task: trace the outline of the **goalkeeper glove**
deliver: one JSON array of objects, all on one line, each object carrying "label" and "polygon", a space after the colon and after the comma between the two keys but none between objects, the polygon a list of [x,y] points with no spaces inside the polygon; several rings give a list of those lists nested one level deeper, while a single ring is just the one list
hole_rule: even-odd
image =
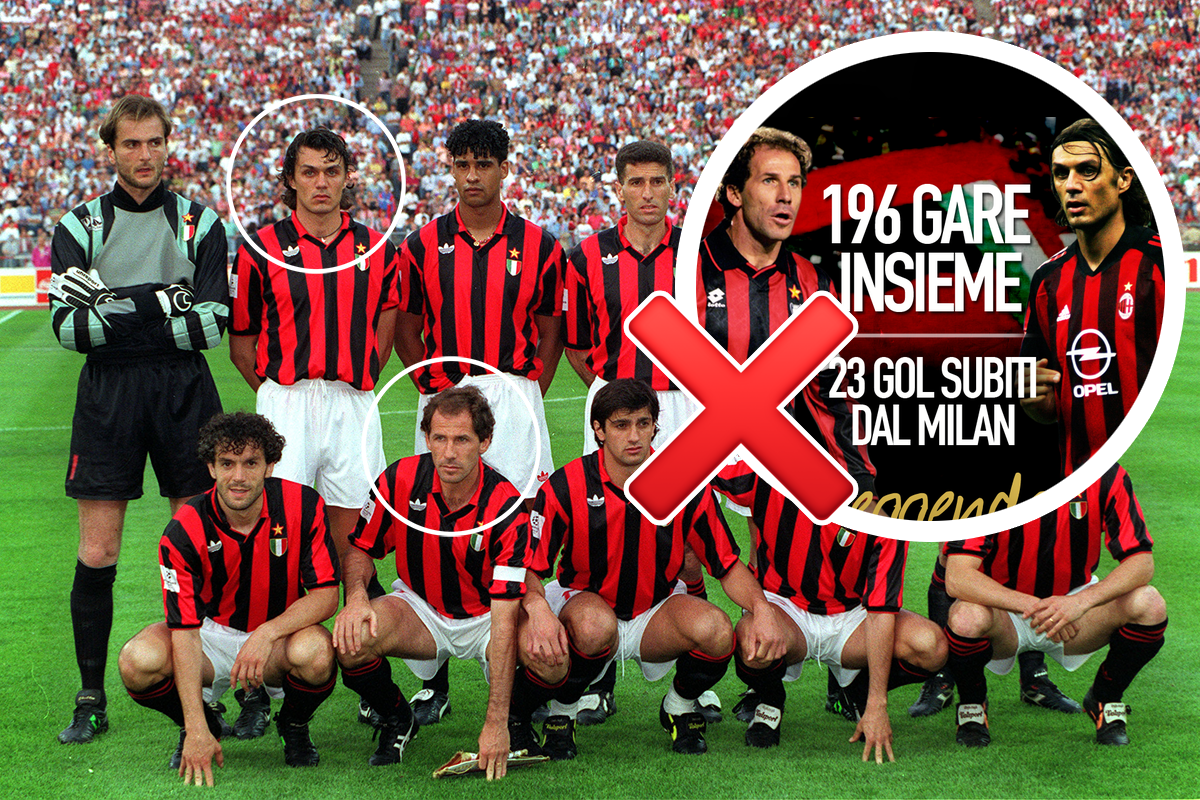
[{"label": "goalkeeper glove", "polygon": [[93,307],[116,299],[116,295],[101,282],[97,270],[86,272],[73,265],[65,271],[52,276],[48,293],[62,302],[77,308]]}]

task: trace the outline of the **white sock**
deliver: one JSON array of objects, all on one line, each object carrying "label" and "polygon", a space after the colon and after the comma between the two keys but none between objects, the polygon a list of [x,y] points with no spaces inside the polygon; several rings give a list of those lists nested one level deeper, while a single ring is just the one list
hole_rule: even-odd
[{"label": "white sock", "polygon": [[665,696],[663,706],[666,712],[672,716],[676,716],[695,711],[695,700],[683,698],[675,689],[673,683]]}]

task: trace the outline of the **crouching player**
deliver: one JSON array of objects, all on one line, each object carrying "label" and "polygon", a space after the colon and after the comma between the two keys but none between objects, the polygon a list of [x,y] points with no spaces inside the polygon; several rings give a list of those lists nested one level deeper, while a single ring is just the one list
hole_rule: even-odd
[{"label": "crouching player", "polygon": [[[660,707],[659,722],[670,733],[675,753],[706,753],[706,724],[696,700],[723,677],[734,649],[733,627],[727,615],[715,605],[689,594],[680,579],[687,544],[745,614],[739,632],[742,647],[759,659],[773,659],[782,654],[782,633],[759,586],[738,556],[738,549],[709,489],[699,492],[669,526],[656,526],[625,499],[624,483],[650,456],[658,412],[657,393],[642,381],[618,378],[596,392],[589,415],[600,450],[572,462],[551,475],[536,497],[530,526],[537,543],[533,569],[548,576],[561,550],[556,579],[544,587],[545,597],[567,631],[568,661],[552,664],[550,657],[518,670],[514,690],[512,726],[528,738],[530,715],[542,702],[553,700],[545,728],[544,750],[553,760],[572,758],[578,753],[574,736],[576,706],[584,690],[615,659],[636,659],[648,680],[659,680],[675,665],[675,676]],[[556,641],[530,644],[533,653],[555,651]]]},{"label": "crouching player", "polygon": [[842,691],[842,702],[858,722],[850,741],[864,741],[863,761],[874,748],[876,763],[882,763],[884,750],[894,762],[886,696],[891,688],[926,680],[946,663],[947,643],[938,626],[921,616],[901,609],[907,542],[850,531],[835,524],[816,525],[801,510],[740,461],[723,469],[712,485],[735,502],[749,507],[760,532],[753,539],[758,576],[779,625],[785,630],[786,654],[768,659],[750,649],[742,635],[745,618],[737,626],[736,672],[759,701],[744,739],[749,746],[766,748],[779,744],[781,719],[786,697],[783,682],[798,679],[806,658],[826,663]]},{"label": "crouching player", "polygon": [[[1098,649],[1109,644],[1109,652],[1082,704],[1095,724],[1098,744],[1128,745],[1126,726],[1127,706],[1121,701],[1126,687],[1163,646],[1167,615],[1164,599],[1149,583],[1154,571],[1151,540],[1127,473],[1116,464],[1080,497],[1049,515],[1009,531],[949,544],[946,577],[947,592],[957,599],[949,613],[950,670],[960,690],[956,742],[969,747],[987,746],[991,740],[988,724],[985,667],[1000,675],[1009,673],[1018,654],[1035,650],[1046,652],[1071,672],[1077,669]],[[1103,580],[1092,575],[1098,563],[1102,540],[1119,563]]]},{"label": "crouching player", "polygon": [[143,629],[123,647],[118,661],[123,682],[136,703],[162,712],[183,728],[171,764],[188,781],[213,783],[211,761],[224,765],[220,742],[224,723],[202,699],[202,687],[212,686],[215,700],[229,687],[241,683],[247,692],[260,686],[282,687],[285,701],[275,720],[288,766],[317,766],[320,757],[309,735],[309,719],[334,688],[334,653],[329,633],[320,624],[336,611],[339,577],[337,557],[327,529],[324,503],[314,489],[270,476],[285,443],[264,416],[240,412],[214,416],[200,431],[198,452],[215,480],[215,487],[185,503],[166,528],[159,547],[166,620]]},{"label": "crouching player", "polygon": [[[368,761],[373,766],[399,763],[419,726],[410,705],[392,679],[388,656],[403,658],[419,679],[432,679],[449,657],[478,660],[490,685],[486,716],[479,739],[479,762],[489,779],[505,776],[510,746],[507,722],[517,651],[518,619],[556,624],[540,593],[524,597],[529,554],[528,525],[519,490],[481,460],[490,445],[495,421],[487,401],[476,386],[450,388],[432,397],[424,408],[420,424],[429,452],[395,461],[379,478],[375,487],[382,502],[368,501],[351,539],[345,562],[346,605],[335,620],[334,637],[345,685],[359,694],[382,719],[378,748]],[[398,576],[391,594],[369,601],[366,584],[374,572],[373,561],[395,551]],[[417,525],[438,532],[425,533]]]}]

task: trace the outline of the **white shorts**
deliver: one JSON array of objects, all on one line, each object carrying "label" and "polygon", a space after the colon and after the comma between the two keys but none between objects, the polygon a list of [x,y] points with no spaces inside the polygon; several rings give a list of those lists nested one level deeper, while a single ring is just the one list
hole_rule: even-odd
[{"label": "white shorts", "polygon": [[[528,498],[535,497],[541,484],[554,471],[550,443],[550,437],[545,415],[542,395],[537,381],[518,376],[489,374],[480,376],[465,376],[457,386],[476,386],[489,402],[495,421],[491,445],[483,457],[484,462],[500,473]],[[433,395],[422,395],[418,399],[414,450],[417,455],[429,452],[420,425],[425,407]],[[534,410],[535,418],[530,418],[528,407],[510,387],[510,380],[524,395]],[[540,450],[535,448],[535,430],[540,431]],[[526,494],[526,487],[535,476],[533,483]]]},{"label": "white shorts", "polygon": [[[219,701],[230,687],[230,675],[240,649],[252,634],[222,625],[206,617],[201,624],[200,633],[203,654],[212,663],[214,670],[214,680],[211,687],[204,687],[203,691],[205,702]],[[283,698],[283,688],[267,686],[268,694],[275,699]]]},{"label": "white shorts", "polygon": [[[994,659],[985,666],[996,675],[1007,675],[1013,668],[1017,655],[1025,652],[1036,651],[1049,655],[1067,670],[1073,672],[1082,666],[1095,652],[1068,655],[1064,651],[1064,643],[1055,642],[1046,635],[1037,633],[1028,620],[1017,613],[1008,610],[1009,617],[1017,633],[1017,651],[1012,657],[1001,659]],[[1098,578],[1093,575],[1091,581],[1068,592],[1068,595],[1073,595],[1098,582]]]},{"label": "white shorts", "polygon": [[[699,408],[682,390],[656,390],[659,403],[658,431],[653,441],[654,448],[660,449],[668,443]],[[592,404],[596,393],[609,382],[597,376],[590,385],[586,398],[583,419],[584,427],[583,454],[588,455],[599,450],[590,421]]]},{"label": "white shorts", "polygon": [[[344,382],[319,379],[305,379],[286,387],[267,379],[257,391],[256,408],[258,413],[268,418],[286,441],[281,460],[274,468],[273,476],[312,486],[330,506],[360,509],[370,496],[370,489],[375,479],[387,466],[383,452],[381,423],[372,392],[355,389]],[[367,469],[364,473],[362,442],[364,425],[368,428],[367,439],[368,444]]]},{"label": "white shorts", "polygon": [[399,579],[392,583],[393,590],[388,596],[400,599],[411,608],[431,634],[437,649],[437,656],[433,659],[403,659],[415,675],[423,681],[432,679],[450,656],[460,659],[475,659],[480,665],[486,681],[491,678],[487,656],[487,648],[490,641],[491,625],[490,613],[466,619],[456,619],[443,616],[423,598]]},{"label": "white shorts", "polygon": [[[686,594],[686,585],[681,581],[677,581],[670,596],[629,621],[617,619],[617,632],[618,640],[616,652],[612,653],[604,668],[614,661],[634,660],[638,663],[646,680],[653,682],[665,676],[675,664],[675,660],[664,662],[646,662],[641,660],[641,643],[644,632],[649,622],[671,595]],[[545,585],[546,599],[553,613],[558,616],[568,600],[582,590],[563,588],[556,579]]]},{"label": "white shorts", "polygon": [[784,677],[785,681],[794,681],[800,678],[805,660],[815,660],[827,666],[834,675],[840,686],[848,686],[862,669],[852,669],[842,666],[842,652],[849,639],[867,617],[867,610],[861,605],[848,611],[827,615],[815,614],[801,608],[790,600],[767,590],[765,594],[768,601],[781,609],[795,622],[806,641],[807,656],[804,660],[788,666]]}]

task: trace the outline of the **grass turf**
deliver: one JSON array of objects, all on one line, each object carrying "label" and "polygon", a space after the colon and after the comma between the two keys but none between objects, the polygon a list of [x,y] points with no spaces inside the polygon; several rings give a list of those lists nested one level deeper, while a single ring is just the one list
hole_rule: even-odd
[{"label": "grass turf", "polygon": [[[993,745],[980,752],[955,747],[951,713],[914,721],[904,712],[917,687],[898,689],[890,698],[897,762],[880,767],[859,762],[860,747],[846,742],[854,726],[822,711],[825,673],[810,664],[802,680],[790,686],[781,748],[753,752],[742,744],[743,725],[731,719],[709,728],[709,756],[673,756],[656,714],[665,683],[647,684],[630,663],[617,679],[618,714],[602,726],[579,729],[580,760],[514,772],[500,784],[485,787],[477,777],[433,782],[428,775],[457,749],[475,749],[487,690],[475,664],[451,664],[453,712],[441,725],[420,732],[401,767],[372,769],[364,763],[374,748],[368,729],[355,722],[356,697],[340,686],[311,726],[323,763],[315,770],[287,770],[274,732],[257,741],[225,743],[226,767],[216,773],[216,795],[281,797],[458,796],[463,794],[654,797],[706,796],[947,797],[1200,797],[1200,775],[1192,748],[1200,722],[1200,682],[1193,667],[1200,662],[1200,609],[1189,566],[1200,557],[1200,548],[1187,532],[1199,515],[1194,449],[1200,442],[1193,405],[1200,392],[1200,295],[1193,293],[1171,382],[1153,418],[1122,461],[1132,476],[1156,543],[1157,585],[1168,601],[1171,621],[1163,653],[1137,678],[1130,691],[1132,747],[1097,750],[1087,717],[1058,715],[1020,704],[1015,676],[990,680]],[[165,765],[178,737],[166,718],[135,706],[119,686],[114,663],[121,643],[162,614],[155,546],[168,514],[148,471],[146,498],[130,503],[116,588],[108,683],[111,731],[89,746],[60,746],[54,736],[68,721],[77,680],[67,606],[78,534],[74,504],[62,495],[74,387],[82,357],[60,349],[50,333],[46,311],[0,315],[0,553],[0,652],[7,667],[0,689],[0,752],[7,754],[0,772],[2,796],[175,797],[189,791]],[[546,404],[556,464],[579,455],[583,389],[564,360]],[[411,451],[413,391],[405,379],[382,402],[386,451],[392,459]],[[208,358],[227,410],[253,407],[253,395],[230,365],[224,344]],[[910,549],[906,606],[921,613],[936,545],[915,543]],[[1051,664],[1052,675],[1069,694],[1081,699],[1099,662],[1097,657],[1072,675]],[[728,713],[742,687],[731,671],[717,687]],[[419,685],[400,663],[394,671],[407,695]],[[709,581],[713,598],[733,610],[716,585]],[[384,380],[400,369],[393,359]]]}]

